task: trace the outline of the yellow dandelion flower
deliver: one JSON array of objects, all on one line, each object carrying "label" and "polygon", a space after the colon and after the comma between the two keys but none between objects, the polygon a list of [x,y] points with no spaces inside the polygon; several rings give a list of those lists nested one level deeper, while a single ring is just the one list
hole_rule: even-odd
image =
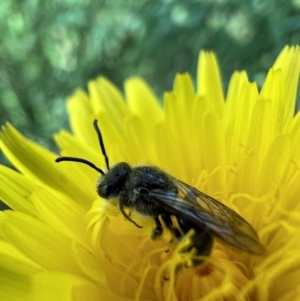
[{"label": "yellow dandelion flower", "polygon": [[12,125],[5,126],[1,134],[1,150],[20,172],[0,165],[0,198],[12,208],[0,213],[0,300],[165,300],[296,300],[300,293],[299,277],[300,273],[300,211],[298,199],[300,192],[300,114],[294,115],[296,97],[300,66],[300,49],[285,47],[270,70],[261,91],[249,81],[245,72],[235,72],[231,79],[226,99],[222,91],[218,66],[214,54],[204,52],[200,53],[196,91],[189,75],[185,74],[176,76],[173,90],[164,95],[164,102],[161,107],[152,91],[142,79],[134,78],[125,82],[125,97],[106,79],[100,78],[88,84],[88,94],[79,90],[69,99],[68,106],[73,134],[62,131],[55,138],[63,156],[85,158],[101,168],[106,168],[92,124],[96,118],[99,122],[111,166],[119,162],[126,162],[134,166],[141,164],[153,164],[173,176],[218,200],[236,212],[253,226],[267,251],[262,255],[256,255],[237,249],[216,239],[210,256],[201,256],[202,263],[191,267],[185,264],[196,258],[191,245],[195,231],[189,231],[184,239],[176,244],[167,230],[159,240],[151,240],[150,236],[154,226],[153,220],[132,212],[130,218],[143,227],[139,228],[124,218],[114,203],[99,197],[95,189],[96,171],[81,164],[72,163],[56,164],[57,155],[26,139]]}]

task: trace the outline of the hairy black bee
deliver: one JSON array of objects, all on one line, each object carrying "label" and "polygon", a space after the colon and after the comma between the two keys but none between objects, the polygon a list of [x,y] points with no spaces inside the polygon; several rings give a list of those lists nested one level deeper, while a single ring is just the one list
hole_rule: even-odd
[{"label": "hairy black bee", "polygon": [[[238,214],[215,199],[182,182],[154,166],[144,166],[132,167],[128,164],[124,162],[119,163],[110,169],[109,160],[104,145],[101,133],[96,119],[93,124],[98,137],[101,150],[104,157],[107,169],[107,174],[102,170],[89,161],[81,158],[69,157],[58,157],[55,162],[70,161],[77,162],[85,164],[98,171],[101,175],[96,185],[98,195],[103,198],[108,199],[118,198],[118,205],[121,212],[127,220],[140,227],[127,213],[125,209],[135,210],[141,214],[153,217],[156,225],[152,233],[152,238],[157,238],[161,236],[163,232],[163,227],[161,220],[179,241],[189,230],[194,229],[195,233],[193,237],[193,246],[196,250],[196,255],[209,255],[211,251],[213,243],[213,236],[237,248],[247,252],[259,255],[264,253],[265,249],[261,244],[255,231],[251,225]],[[175,217],[176,223],[173,222]]]}]

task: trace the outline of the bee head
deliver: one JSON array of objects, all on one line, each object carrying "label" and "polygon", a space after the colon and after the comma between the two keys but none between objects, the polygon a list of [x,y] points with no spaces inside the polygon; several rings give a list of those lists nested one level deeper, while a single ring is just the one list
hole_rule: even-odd
[{"label": "bee head", "polygon": [[120,163],[116,165],[110,170],[109,164],[109,160],[107,155],[105,149],[101,133],[96,120],[94,120],[93,125],[97,135],[101,151],[105,159],[105,163],[108,171],[106,173],[91,162],[87,160],[82,158],[70,157],[65,156],[57,158],[55,161],[57,162],[68,161],[82,163],[89,166],[99,172],[101,175],[96,185],[98,196],[108,199],[117,196],[122,188],[124,187],[125,181],[129,174],[131,167],[126,163]]},{"label": "bee head", "polygon": [[122,162],[116,165],[105,174],[100,177],[96,185],[98,195],[103,198],[110,199],[118,196],[120,192],[124,187],[125,183],[128,178],[131,168],[128,163]]}]

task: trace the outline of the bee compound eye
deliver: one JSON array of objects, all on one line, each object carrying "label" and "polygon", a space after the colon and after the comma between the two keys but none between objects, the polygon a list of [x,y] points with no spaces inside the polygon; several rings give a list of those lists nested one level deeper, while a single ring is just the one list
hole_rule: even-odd
[{"label": "bee compound eye", "polygon": [[106,185],[101,185],[98,189],[98,193],[100,197],[107,198],[109,197],[112,192],[113,188],[114,187],[110,184],[104,184]]}]

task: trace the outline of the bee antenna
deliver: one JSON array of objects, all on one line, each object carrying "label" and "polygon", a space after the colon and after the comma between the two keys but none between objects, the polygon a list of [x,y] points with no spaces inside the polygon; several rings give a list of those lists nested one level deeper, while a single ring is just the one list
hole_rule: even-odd
[{"label": "bee antenna", "polygon": [[75,157],[71,157],[63,156],[65,157],[60,157],[55,160],[55,162],[60,163],[58,162],[66,161],[77,162],[85,164],[89,166],[97,171],[103,175],[105,174],[104,171],[99,168],[91,162],[87,160],[80,158]]},{"label": "bee antenna", "polygon": [[106,153],[106,152],[102,136],[100,129],[98,126],[98,121],[96,118],[93,123],[94,128],[97,134],[98,139],[102,153],[105,159],[106,166],[108,170],[110,169],[109,166],[109,159]]}]

